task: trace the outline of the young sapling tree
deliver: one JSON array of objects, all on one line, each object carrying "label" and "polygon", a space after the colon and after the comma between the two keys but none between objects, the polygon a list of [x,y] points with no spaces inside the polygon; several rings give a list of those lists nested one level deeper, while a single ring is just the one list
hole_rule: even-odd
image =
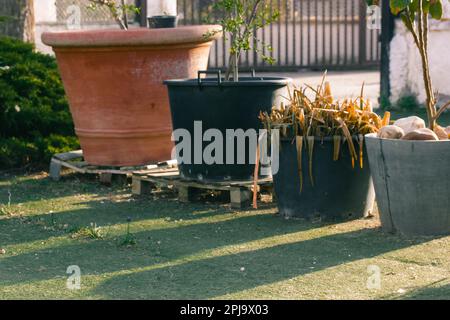
[{"label": "young sapling tree", "polygon": [[[418,49],[421,58],[424,87],[427,97],[426,104],[426,108],[429,126],[430,130],[435,130],[437,125],[437,121],[441,114],[450,106],[450,102],[446,103],[437,111],[437,95],[433,89],[429,66],[428,48],[429,28],[429,17],[437,20],[441,20],[443,15],[443,7],[442,0],[390,0],[390,4],[391,12],[395,15],[400,16],[407,29],[411,34]],[[380,0],[365,0],[370,5],[380,5]]]},{"label": "young sapling tree", "polygon": [[[104,6],[108,8],[115,21],[119,24],[120,28],[124,30],[128,30],[129,26],[128,13],[134,13],[138,14],[140,12],[140,8],[139,8],[134,5],[127,4],[125,0],[89,0],[90,3],[89,8],[95,10],[100,6]],[[119,3],[116,2],[119,1]]]},{"label": "young sapling tree", "polygon": [[[257,30],[263,28],[279,18],[279,14],[277,10],[272,10],[266,0],[218,0],[212,5],[216,15],[220,17],[217,23],[222,24],[223,32],[227,34],[231,42],[230,51],[230,56],[228,64],[228,68],[224,80],[229,81],[232,75],[234,81],[239,81],[239,62],[242,53],[247,51],[254,50],[260,54],[263,60],[271,64],[275,60],[269,55],[265,55],[258,47],[259,40],[256,37]],[[272,48],[262,42],[262,46],[271,54]]]}]

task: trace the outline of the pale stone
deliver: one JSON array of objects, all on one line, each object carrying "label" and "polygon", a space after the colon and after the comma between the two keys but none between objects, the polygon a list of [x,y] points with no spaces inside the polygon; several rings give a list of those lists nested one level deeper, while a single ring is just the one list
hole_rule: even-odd
[{"label": "pale stone", "polygon": [[379,138],[388,139],[401,139],[404,135],[405,134],[403,129],[400,127],[393,125],[388,125],[383,127],[379,130],[378,135]]},{"label": "pale stone", "polygon": [[431,140],[438,141],[439,139],[437,135],[431,130],[427,128],[422,128],[420,129],[414,130],[406,134],[401,138],[404,140]]},{"label": "pale stone", "polygon": [[405,135],[412,131],[426,127],[425,122],[424,120],[416,116],[409,116],[411,117],[402,118],[395,121],[393,125],[397,126],[403,129]]},{"label": "pale stone", "polygon": [[434,131],[440,140],[448,140],[448,134],[444,128],[438,125],[434,129]]}]

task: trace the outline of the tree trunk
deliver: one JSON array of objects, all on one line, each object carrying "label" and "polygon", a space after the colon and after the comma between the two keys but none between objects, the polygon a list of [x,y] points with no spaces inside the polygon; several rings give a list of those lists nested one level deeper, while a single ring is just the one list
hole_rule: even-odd
[{"label": "tree trunk", "polygon": [[35,39],[35,30],[34,7],[34,0],[2,0],[2,4],[0,7],[0,36],[8,36],[34,43]]}]

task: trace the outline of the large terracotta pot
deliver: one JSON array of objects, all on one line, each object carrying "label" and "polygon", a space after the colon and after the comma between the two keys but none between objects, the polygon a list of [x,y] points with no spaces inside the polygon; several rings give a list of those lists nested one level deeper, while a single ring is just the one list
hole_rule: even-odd
[{"label": "large terracotta pot", "polygon": [[109,30],[49,32],[42,35],[43,43],[53,47],[68,99],[76,130],[87,162],[96,165],[125,166],[139,165],[170,159],[172,147],[171,136],[172,127],[167,90],[163,84],[163,80],[184,77],[195,77],[198,70],[206,69],[212,40],[220,36],[216,31],[213,36],[206,38],[205,34],[214,30],[220,30],[220,26],[210,26],[204,25],[165,29],[151,29]]}]

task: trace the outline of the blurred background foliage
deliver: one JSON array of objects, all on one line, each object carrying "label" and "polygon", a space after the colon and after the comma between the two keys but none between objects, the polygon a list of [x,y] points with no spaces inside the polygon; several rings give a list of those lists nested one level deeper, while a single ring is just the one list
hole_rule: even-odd
[{"label": "blurred background foliage", "polygon": [[46,166],[52,154],[71,150],[79,147],[78,141],[75,136],[67,101],[61,79],[58,72],[56,62],[53,57],[34,52],[33,45],[21,41],[1,36],[0,41],[0,170],[4,170],[26,166],[39,167]]}]

